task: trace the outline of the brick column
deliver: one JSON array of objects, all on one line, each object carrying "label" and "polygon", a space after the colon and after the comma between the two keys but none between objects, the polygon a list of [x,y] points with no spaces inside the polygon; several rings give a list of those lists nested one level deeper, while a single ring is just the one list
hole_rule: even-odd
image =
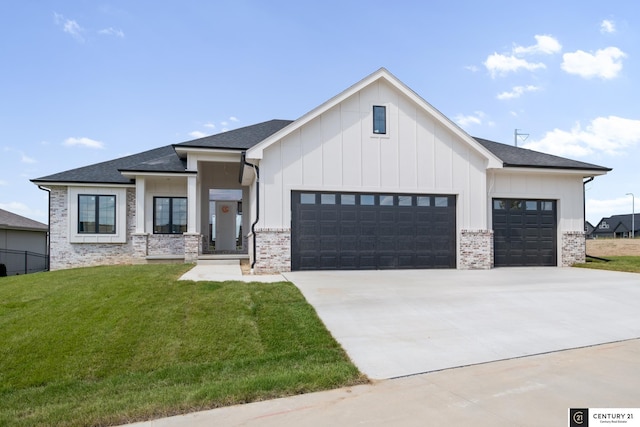
[{"label": "brick column", "polygon": [[291,271],[291,233],[290,229],[282,229],[265,228],[261,229],[255,229],[255,237],[257,246],[256,261],[254,268],[255,273],[275,273]]},{"label": "brick column", "polygon": [[493,238],[493,230],[461,230],[460,239],[460,260],[458,268],[463,269],[491,269],[494,265]]},{"label": "brick column", "polygon": [[198,233],[184,233],[184,263],[192,263],[197,261],[198,257],[201,252],[201,235]]},{"label": "brick column", "polygon": [[562,236],[562,266],[567,267],[577,263],[582,263],[586,262],[586,248],[585,231],[570,231],[568,232],[564,232]]}]

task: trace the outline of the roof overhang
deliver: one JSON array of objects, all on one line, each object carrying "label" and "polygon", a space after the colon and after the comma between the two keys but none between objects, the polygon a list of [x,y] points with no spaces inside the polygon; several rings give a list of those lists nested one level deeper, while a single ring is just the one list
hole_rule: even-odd
[{"label": "roof overhang", "polygon": [[523,174],[538,174],[571,175],[578,175],[584,178],[606,175],[612,169],[583,169],[575,168],[577,169],[554,167],[532,167],[510,166],[506,165],[502,168],[496,169],[492,169],[492,171],[502,174],[510,174],[514,173]]},{"label": "roof overhang", "polygon": [[46,187],[60,186],[93,187],[115,187],[130,188],[135,187],[135,183],[127,183],[97,182],[71,181],[49,181],[31,180],[31,182],[39,186]]},{"label": "roof overhang", "polygon": [[449,130],[464,141],[477,152],[487,160],[487,168],[502,168],[502,161],[473,138],[452,121],[385,69],[382,68],[352,86],[301,117],[279,131],[247,150],[246,158],[254,160],[259,160],[263,158],[264,150],[271,145],[297,130],[319,116],[378,80],[383,80],[390,84],[438,120]]},{"label": "roof overhang", "polygon": [[144,177],[169,177],[184,176],[197,175],[197,171],[170,172],[157,172],[147,171],[125,170],[119,170],[123,176],[134,179],[139,176]]},{"label": "roof overhang", "polygon": [[205,147],[193,147],[181,145],[173,145],[176,152],[180,157],[184,159],[190,154],[203,154],[216,155],[235,156],[239,159],[243,151],[246,151],[242,149],[209,148]]}]

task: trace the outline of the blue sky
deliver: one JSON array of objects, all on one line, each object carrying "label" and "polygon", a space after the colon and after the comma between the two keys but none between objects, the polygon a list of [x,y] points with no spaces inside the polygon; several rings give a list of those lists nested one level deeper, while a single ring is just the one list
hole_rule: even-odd
[{"label": "blue sky", "polygon": [[587,185],[587,219],[595,223],[603,216],[631,212],[631,192],[640,198],[638,167],[640,153],[640,3],[633,0],[587,1],[357,1],[122,1],[71,0],[65,1],[4,1],[0,9],[0,208],[47,223],[47,196],[30,179],[267,120],[297,118],[383,66],[472,135],[513,145],[515,128],[529,137],[518,145],[613,168],[610,174]]}]

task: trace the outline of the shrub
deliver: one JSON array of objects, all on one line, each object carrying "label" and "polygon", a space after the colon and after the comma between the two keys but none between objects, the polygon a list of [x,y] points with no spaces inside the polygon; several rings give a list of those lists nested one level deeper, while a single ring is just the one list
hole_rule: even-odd
[{"label": "shrub", "polygon": [[7,269],[5,264],[1,264],[0,262],[0,277],[6,277],[7,275]]}]

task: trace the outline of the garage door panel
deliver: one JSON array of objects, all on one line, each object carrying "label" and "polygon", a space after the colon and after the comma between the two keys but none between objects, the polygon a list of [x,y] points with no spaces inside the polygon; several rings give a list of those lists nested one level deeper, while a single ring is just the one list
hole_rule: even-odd
[{"label": "garage door panel", "polygon": [[557,234],[556,201],[550,200],[535,200],[493,199],[494,258],[494,266],[552,266],[557,265]]},{"label": "garage door panel", "polygon": [[375,269],[398,268],[455,268],[456,257],[455,196],[403,195],[379,194],[305,193],[304,205],[301,201],[300,193],[293,191],[292,196],[292,270],[315,269]]}]

